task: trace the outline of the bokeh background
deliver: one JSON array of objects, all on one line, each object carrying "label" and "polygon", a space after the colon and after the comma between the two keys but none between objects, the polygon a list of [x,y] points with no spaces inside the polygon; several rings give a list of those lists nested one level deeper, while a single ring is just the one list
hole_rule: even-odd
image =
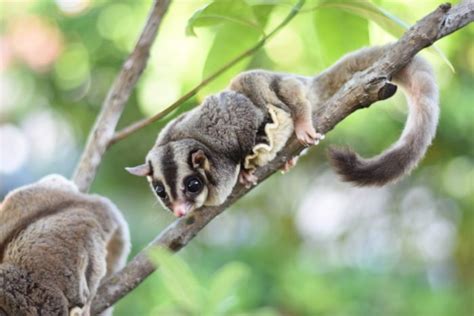
[{"label": "bokeh background", "polygon": [[[454,72],[435,52],[422,52],[434,65],[441,91],[441,118],[436,139],[420,166],[408,178],[382,188],[356,188],[341,182],[329,168],[324,152],[328,144],[349,144],[365,155],[376,154],[397,139],[403,126],[407,110],[402,94],[350,116],[328,135],[323,144],[311,150],[288,175],[274,175],[206,227],[192,243],[181,252],[166,273],[158,272],[117,304],[116,315],[202,315],[206,314],[255,315],[474,315],[474,109],[474,24],[436,43],[455,68]],[[151,4],[151,0],[0,0],[0,195],[52,172],[71,175],[91,126],[109,87],[140,32]],[[232,19],[197,24],[194,36],[185,34],[186,24],[195,11],[211,1],[195,0],[174,0],[164,20],[148,65],[127,105],[120,126],[160,111],[199,82],[205,76],[257,41],[262,34],[257,26],[232,23]],[[309,1],[298,16],[251,58],[247,59],[182,106],[181,111],[197,105],[204,96],[222,89],[235,73],[246,68],[262,68],[308,75],[317,73],[351,50],[392,41],[391,30],[341,8],[317,8],[316,1]],[[134,255],[174,219],[155,201],[145,181],[126,174],[123,167],[141,163],[161,127],[166,120],[144,129],[112,147],[105,157],[91,191],[111,198],[125,214],[130,226]],[[263,30],[270,31],[290,10],[292,1],[225,1],[219,1],[226,9],[252,15]],[[378,0],[372,3],[410,24],[433,10],[441,1]],[[205,310],[218,300],[219,310]],[[194,306],[192,301],[200,298],[201,306]],[[198,284],[199,290],[193,289],[193,282]]]}]

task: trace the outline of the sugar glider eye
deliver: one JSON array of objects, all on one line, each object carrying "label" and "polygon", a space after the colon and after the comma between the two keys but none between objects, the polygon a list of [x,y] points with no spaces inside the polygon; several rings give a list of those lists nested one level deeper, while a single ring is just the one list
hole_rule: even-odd
[{"label": "sugar glider eye", "polygon": [[203,188],[203,184],[200,178],[195,176],[189,176],[184,180],[184,184],[187,192],[189,192],[195,194],[199,193],[202,189]]},{"label": "sugar glider eye", "polygon": [[155,191],[158,196],[163,199],[167,197],[166,191],[163,185],[161,184],[157,184],[155,188]]}]

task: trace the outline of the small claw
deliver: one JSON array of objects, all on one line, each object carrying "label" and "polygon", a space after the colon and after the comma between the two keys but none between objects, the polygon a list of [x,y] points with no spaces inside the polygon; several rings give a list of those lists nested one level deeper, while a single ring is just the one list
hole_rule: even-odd
[{"label": "small claw", "polygon": [[319,144],[319,141],[324,139],[324,135],[320,133],[317,133],[312,124],[310,121],[299,121],[295,123],[295,131],[296,137],[301,144],[306,147]]},{"label": "small claw", "polygon": [[324,135],[317,133],[312,124],[310,121],[300,121],[295,123],[295,133],[300,143],[305,146],[309,146],[318,144],[319,140],[323,139]]},{"label": "small claw", "polygon": [[280,169],[283,175],[284,174],[286,173],[296,165],[299,157],[297,156],[294,157],[285,162],[284,166]]},{"label": "small claw", "polygon": [[245,186],[247,188],[249,188],[257,184],[258,179],[257,176],[254,175],[254,171],[252,170],[242,170],[240,173],[239,178],[239,182]]},{"label": "small claw", "polygon": [[314,140],[312,138],[305,134],[299,135],[297,133],[297,137],[299,141],[303,146],[308,147],[314,144]]}]

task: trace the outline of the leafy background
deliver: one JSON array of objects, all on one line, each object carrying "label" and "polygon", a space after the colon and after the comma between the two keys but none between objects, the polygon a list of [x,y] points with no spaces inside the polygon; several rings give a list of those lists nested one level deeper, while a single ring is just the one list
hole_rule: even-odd
[{"label": "leafy background", "polygon": [[[474,152],[473,114],[474,84],[474,29],[472,25],[436,43],[454,67],[455,73],[439,54],[423,53],[434,65],[441,90],[441,119],[436,139],[423,162],[411,176],[383,188],[360,189],[340,182],[328,166],[324,153],[327,144],[351,144],[364,155],[379,153],[399,136],[406,116],[406,104],[401,94],[350,116],[328,135],[323,144],[311,150],[288,175],[275,175],[214,221],[180,255],[172,257],[159,249],[151,256],[164,267],[117,304],[115,315],[473,315],[474,287]],[[1,4],[0,49],[0,194],[54,172],[70,176],[91,126],[109,87],[143,26],[151,1],[119,0],[37,0],[5,1]],[[174,218],[157,204],[144,181],[128,175],[122,168],[140,163],[162,125],[179,112],[197,105],[205,96],[224,88],[231,77],[245,68],[260,68],[310,75],[321,71],[346,53],[363,46],[387,43],[401,32],[400,21],[411,24],[434,9],[441,0],[408,1],[378,0],[373,2],[355,1],[307,1],[300,14],[251,57],[236,65],[167,118],[113,146],[105,157],[92,191],[108,196],[122,209],[130,225],[134,255]],[[153,49],[150,62],[128,103],[120,126],[159,112],[210,74],[256,42],[283,20],[293,5],[292,1],[225,0],[219,1],[175,0],[168,11]]]}]

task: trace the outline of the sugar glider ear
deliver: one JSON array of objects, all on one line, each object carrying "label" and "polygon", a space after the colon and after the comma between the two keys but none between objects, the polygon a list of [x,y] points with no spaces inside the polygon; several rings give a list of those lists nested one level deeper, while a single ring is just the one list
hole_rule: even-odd
[{"label": "sugar glider ear", "polygon": [[191,159],[193,167],[197,169],[197,168],[201,168],[205,170],[209,170],[210,168],[209,160],[208,159],[203,150],[199,149],[191,154]]},{"label": "sugar glider ear", "polygon": [[136,176],[140,176],[142,177],[146,176],[150,176],[152,172],[150,165],[147,163],[133,167],[126,167],[125,169],[131,174]]}]

